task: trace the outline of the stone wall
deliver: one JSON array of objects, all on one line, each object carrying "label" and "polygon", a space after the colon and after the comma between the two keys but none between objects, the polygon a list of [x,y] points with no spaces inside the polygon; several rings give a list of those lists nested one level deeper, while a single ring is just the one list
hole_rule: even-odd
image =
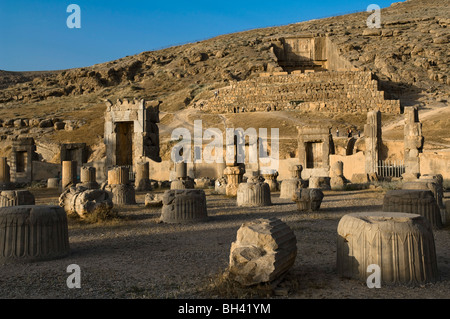
[{"label": "stone wall", "polygon": [[386,100],[383,91],[378,91],[378,82],[373,77],[372,72],[352,71],[310,72],[302,73],[296,70],[290,74],[286,72],[268,73],[262,73],[259,78],[234,83],[227,87],[221,89],[215,97],[213,92],[210,99],[197,102],[194,107],[207,112],[219,113],[286,110],[325,111],[336,112],[366,112],[377,109],[381,112],[400,114],[400,100]]}]

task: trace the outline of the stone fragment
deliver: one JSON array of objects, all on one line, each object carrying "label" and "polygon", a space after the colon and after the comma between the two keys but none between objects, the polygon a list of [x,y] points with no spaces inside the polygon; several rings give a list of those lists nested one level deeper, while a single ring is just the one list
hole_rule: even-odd
[{"label": "stone fragment", "polygon": [[113,202],[108,192],[100,189],[90,189],[80,186],[70,187],[63,191],[59,198],[59,205],[64,208],[65,212],[68,214],[76,214],[80,217],[85,219],[88,215],[100,212],[108,212],[112,210],[113,206]]},{"label": "stone fragment", "polygon": [[415,214],[384,212],[366,212],[348,214],[342,217],[338,225],[337,256],[337,272],[341,277],[352,278],[366,282],[368,275],[368,266],[374,264],[379,266],[381,271],[381,282],[386,284],[405,285],[420,285],[435,282],[439,280],[434,239],[432,230],[427,220],[422,216]]},{"label": "stone fragment", "polygon": [[204,189],[209,188],[209,187],[214,185],[214,181],[211,179],[207,177],[200,177],[202,178],[198,178],[194,179],[195,187],[198,188]]},{"label": "stone fragment", "polygon": [[152,207],[156,207],[163,206],[163,198],[160,194],[156,194],[148,193],[145,196],[145,206]]},{"label": "stone fragment", "polygon": [[174,180],[171,182],[170,183],[170,189],[174,190],[175,189],[193,189],[195,188],[195,184],[194,180],[189,177],[184,178],[186,179],[180,179]]},{"label": "stone fragment", "polygon": [[215,182],[215,191],[217,194],[226,195],[226,191],[227,181],[225,177],[220,177],[222,178],[218,178]]},{"label": "stone fragment", "polygon": [[166,190],[163,196],[163,206],[160,221],[167,223],[182,223],[203,221],[207,219],[207,215],[206,196],[204,191],[200,189],[189,189],[183,190],[177,189],[175,190]]},{"label": "stone fragment", "polygon": [[58,178],[49,178],[47,181],[47,188],[59,188],[60,186],[60,179]]},{"label": "stone fragment", "polygon": [[315,188],[325,190],[329,190],[331,189],[330,182],[330,177],[324,176],[311,176],[309,180],[309,188]]},{"label": "stone fragment", "polygon": [[262,206],[268,206],[272,205],[271,200],[269,184],[265,183],[264,178],[257,176],[247,178],[247,183],[240,183],[238,187],[237,194],[237,206],[253,207]]},{"label": "stone fragment", "polygon": [[243,285],[248,286],[264,283],[269,283],[279,279],[288,272],[293,265],[297,255],[296,237],[287,224],[276,218],[269,218],[267,219],[259,219],[245,223],[238,229],[236,241],[232,243],[230,253],[230,262],[228,270],[229,277]]},{"label": "stone fragment", "polygon": [[383,202],[383,211],[388,212],[399,212],[422,215],[430,223],[432,227],[437,229],[442,227],[442,219],[440,211],[432,192],[428,190],[390,190],[385,194]]},{"label": "stone fragment", "polygon": [[96,169],[97,168],[93,167],[84,166],[80,168],[80,181],[79,185],[86,188],[91,189],[98,189],[99,185],[96,180]]},{"label": "stone fragment", "polygon": [[323,192],[319,189],[309,189],[311,188],[306,189],[300,188],[293,194],[292,200],[296,202],[298,210],[301,212],[306,211],[318,211],[322,202],[324,196]]},{"label": "stone fragment", "polygon": [[135,190],[138,191],[148,191],[152,189],[150,184],[149,173],[149,162],[140,162],[136,164]]},{"label": "stone fragment", "polygon": [[24,205],[22,206],[4,207],[0,209],[0,263],[4,264],[11,263],[27,263],[48,260],[65,257],[70,253],[67,219],[67,216],[63,208],[56,206],[44,206]]},{"label": "stone fragment", "polygon": [[35,205],[35,198],[33,194],[29,191],[27,190],[6,190],[0,192],[0,207],[5,207],[23,205]]}]

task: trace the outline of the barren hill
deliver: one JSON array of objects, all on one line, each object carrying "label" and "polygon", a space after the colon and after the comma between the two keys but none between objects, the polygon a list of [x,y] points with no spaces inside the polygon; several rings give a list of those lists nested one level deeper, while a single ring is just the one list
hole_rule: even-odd
[{"label": "barren hill", "polygon": [[[283,112],[248,114],[237,117],[233,114],[215,115],[204,114],[188,108],[202,96],[235,81],[250,79],[263,72],[282,71],[272,53],[269,39],[306,34],[327,36],[339,49],[340,55],[358,69],[373,72],[380,82],[380,87],[391,98],[400,99],[402,106],[417,105],[421,107],[421,116],[429,110],[434,111],[435,116],[424,117],[424,133],[428,142],[443,147],[450,145],[448,130],[448,101],[450,97],[450,28],[450,0],[411,0],[401,3],[396,3],[381,11],[382,28],[368,30],[366,23],[369,13],[364,12],[276,27],[266,28],[219,36],[208,40],[135,55],[83,68],[46,72],[14,72],[0,71],[0,118],[3,123],[21,119],[63,119],[72,121],[74,130],[37,130],[21,124],[13,131],[1,127],[0,135],[31,135],[49,143],[69,142],[85,142],[93,146],[102,142],[104,99],[140,98],[161,100],[161,143],[168,142],[172,128],[199,118],[204,119],[204,126],[220,127],[226,123],[233,126],[280,127],[280,137],[288,140],[296,137],[295,125],[302,125],[314,122],[345,128],[350,126],[361,128],[365,120],[365,114],[287,114]],[[402,116],[383,115],[384,124],[389,126],[385,137],[400,138]],[[292,147],[286,146],[285,152],[292,152],[295,143],[291,141]]]}]

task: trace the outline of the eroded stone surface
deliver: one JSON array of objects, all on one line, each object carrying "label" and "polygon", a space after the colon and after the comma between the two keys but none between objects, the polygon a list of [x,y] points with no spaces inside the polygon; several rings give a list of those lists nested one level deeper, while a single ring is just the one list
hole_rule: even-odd
[{"label": "eroded stone surface", "polygon": [[291,268],[295,261],[297,254],[296,237],[287,224],[276,218],[270,218],[266,219],[260,219],[243,224],[238,230],[236,241],[231,244],[230,261],[228,272],[231,278],[244,285],[249,286],[261,283],[271,282],[281,277]]}]

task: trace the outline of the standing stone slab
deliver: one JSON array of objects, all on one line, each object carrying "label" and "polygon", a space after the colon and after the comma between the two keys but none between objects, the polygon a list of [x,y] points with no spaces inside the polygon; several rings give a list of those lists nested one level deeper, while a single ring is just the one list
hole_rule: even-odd
[{"label": "standing stone slab", "polygon": [[163,196],[163,204],[161,216],[161,221],[167,223],[182,223],[203,221],[207,219],[207,213],[206,196],[204,191],[200,189],[190,189],[182,190],[179,189],[175,190],[166,190]]},{"label": "standing stone slab", "polygon": [[368,274],[367,267],[372,264],[378,265],[381,270],[381,282],[391,284],[402,284],[419,285],[439,280],[434,239],[432,230],[428,221],[422,216],[414,214],[383,212],[350,213],[342,217],[338,225],[337,256],[337,271],[340,276],[357,279],[366,282]]},{"label": "standing stone slab", "polygon": [[260,219],[245,223],[238,229],[236,241],[232,243],[230,253],[230,261],[228,272],[230,278],[246,286],[249,286],[261,283],[269,283],[281,278],[294,264],[297,254],[296,238],[293,232],[287,224],[276,218],[269,218],[267,219]]},{"label": "standing stone slab", "polygon": [[426,218],[433,228],[442,228],[442,220],[441,213],[432,192],[428,190],[391,190],[386,193],[383,202],[383,211],[390,212],[401,212],[405,213],[418,214]]},{"label": "standing stone slab", "polygon": [[4,264],[9,263],[27,263],[31,262],[55,259],[67,256],[70,253],[68,232],[67,217],[64,209],[58,206],[43,206],[26,205],[22,206],[6,207],[0,209],[0,263]]},{"label": "standing stone slab", "polygon": [[27,190],[10,190],[8,191],[1,191],[0,194],[0,207],[4,207],[24,205],[34,205],[35,203],[35,198],[33,194]]}]

